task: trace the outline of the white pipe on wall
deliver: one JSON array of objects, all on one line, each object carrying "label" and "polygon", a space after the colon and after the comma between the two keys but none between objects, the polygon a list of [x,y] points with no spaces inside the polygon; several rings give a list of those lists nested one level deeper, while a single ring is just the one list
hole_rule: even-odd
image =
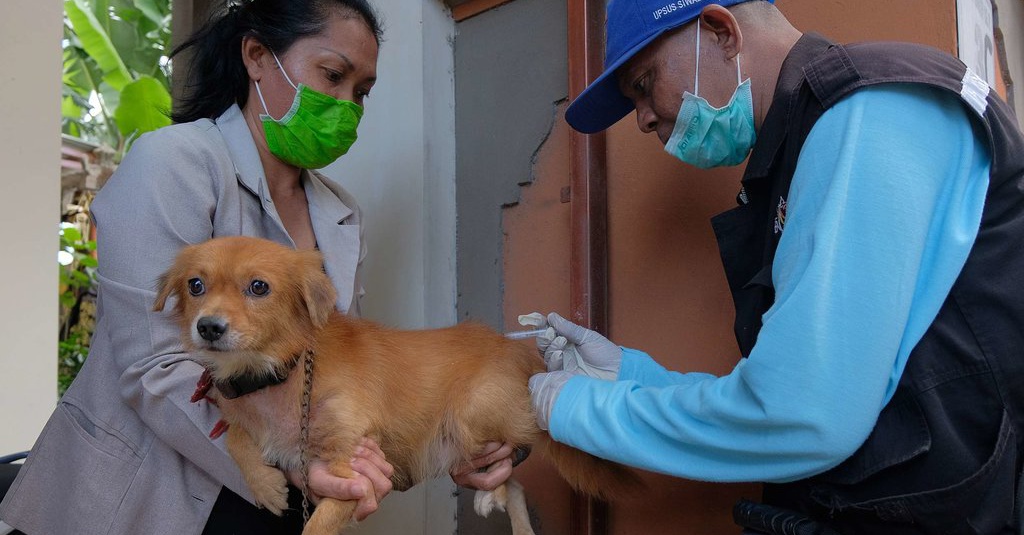
[{"label": "white pipe on wall", "polygon": [[3,281],[0,303],[0,413],[0,455],[29,449],[55,405],[58,314],[58,278],[57,263],[59,210],[61,49],[63,5],[59,0],[11,0],[5,3],[0,22],[0,172],[4,203],[0,211],[0,227],[3,231],[3,258],[0,264],[0,277]]}]

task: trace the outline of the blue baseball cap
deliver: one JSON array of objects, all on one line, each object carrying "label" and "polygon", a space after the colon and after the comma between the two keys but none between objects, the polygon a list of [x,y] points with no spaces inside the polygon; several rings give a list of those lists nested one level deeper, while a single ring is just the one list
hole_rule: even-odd
[{"label": "blue baseball cap", "polygon": [[566,111],[565,117],[570,126],[583,133],[594,133],[607,129],[634,109],[632,101],[623,95],[618,87],[615,71],[650,43],[667,31],[681,26],[697,18],[707,5],[717,4],[726,7],[752,0],[611,0],[607,9],[605,71],[573,101]]}]

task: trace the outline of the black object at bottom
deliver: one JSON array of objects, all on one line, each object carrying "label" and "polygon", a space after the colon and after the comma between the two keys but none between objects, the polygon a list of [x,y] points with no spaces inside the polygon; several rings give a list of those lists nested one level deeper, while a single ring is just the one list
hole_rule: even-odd
[{"label": "black object at bottom", "polygon": [[265,509],[257,508],[226,487],[222,488],[204,529],[203,535],[279,535],[300,534],[303,528],[302,503],[302,493],[297,489],[289,485],[288,507],[283,516],[279,517]]},{"label": "black object at bottom", "polygon": [[739,526],[767,535],[840,535],[838,532],[820,523],[801,513],[768,505],[760,504],[745,500],[740,500],[733,508],[733,519]]}]

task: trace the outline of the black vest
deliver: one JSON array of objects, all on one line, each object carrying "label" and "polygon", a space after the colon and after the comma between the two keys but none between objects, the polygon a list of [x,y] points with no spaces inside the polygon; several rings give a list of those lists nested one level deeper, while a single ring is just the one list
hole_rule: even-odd
[{"label": "black vest", "polygon": [[974,131],[992,147],[992,173],[979,234],[964,267],[932,325],[912,352],[897,389],[864,445],[840,466],[812,478],[782,485],[765,485],[765,503],[801,511],[847,534],[1016,534],[1016,485],[1024,460],[1024,136],[1006,105],[956,58],[930,48],[912,44],[878,43],[841,46],[809,33],[796,44],[783,64],[775,95],[744,175],[739,207],[713,218],[723,261],[736,307],[736,335],[744,357],[756,343],[762,316],[775,302],[770,270],[785,221],[785,202],[801,148],[812,127],[825,110],[858,88],[885,83],[915,83],[940,88],[960,97],[975,118]]}]

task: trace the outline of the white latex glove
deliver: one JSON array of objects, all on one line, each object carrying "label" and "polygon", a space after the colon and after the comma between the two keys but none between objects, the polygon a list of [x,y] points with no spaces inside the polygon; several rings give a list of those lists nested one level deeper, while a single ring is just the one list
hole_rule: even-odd
[{"label": "white latex glove", "polygon": [[547,331],[537,338],[538,349],[542,353],[549,372],[564,371],[603,380],[616,380],[621,366],[622,348],[598,333],[566,320],[556,313],[549,314],[546,318],[538,312],[518,317],[521,324],[540,328],[548,327]]},{"label": "white latex glove", "polygon": [[565,371],[554,371],[554,372],[534,374],[530,379],[529,383],[532,405],[535,411],[538,426],[543,430],[548,430],[551,414],[557,397],[563,387],[575,374]]}]

